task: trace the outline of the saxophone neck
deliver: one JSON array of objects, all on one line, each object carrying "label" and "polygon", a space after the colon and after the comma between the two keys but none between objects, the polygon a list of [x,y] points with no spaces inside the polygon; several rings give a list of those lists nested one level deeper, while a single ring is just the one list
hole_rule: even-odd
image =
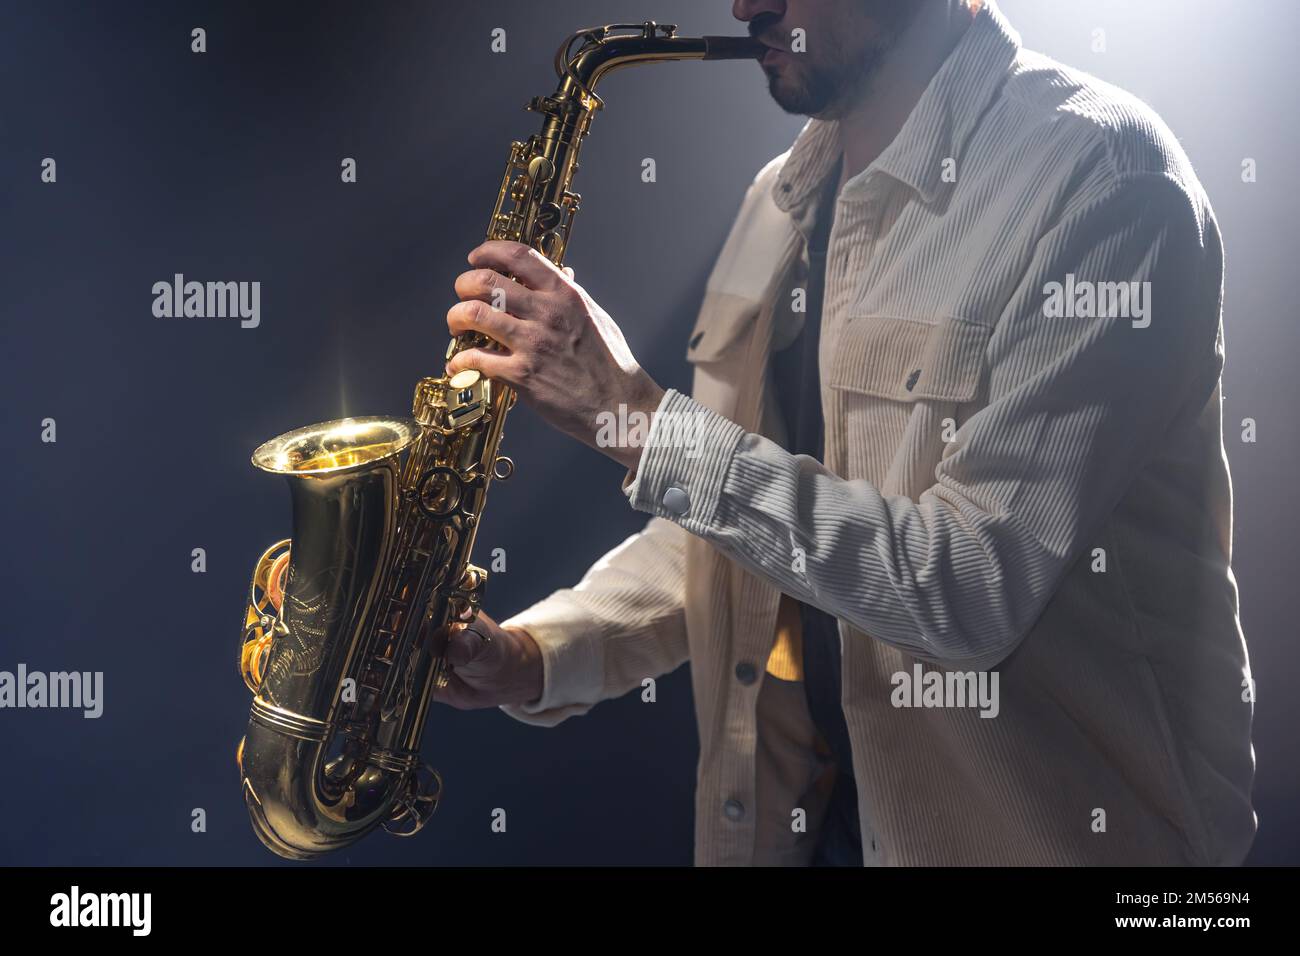
[{"label": "saxophone neck", "polygon": [[648,63],[692,59],[756,59],[766,48],[748,37],[678,37],[675,26],[646,21],[640,24],[614,24],[577,31],[561,45],[554,60],[560,84],[552,95],[532,99],[529,109],[544,116],[541,131],[526,142],[513,144],[497,203],[489,223],[488,238],[514,240],[535,247],[557,265],[562,265],[573,219],[582,198],[571,189],[579,151],[595,112],[604,105],[594,88],[612,70]]},{"label": "saxophone neck", "polygon": [[637,24],[613,24],[577,31],[562,44],[555,57],[556,71],[561,80],[559,95],[576,94],[590,99],[598,109],[602,102],[595,92],[595,86],[604,75],[618,68],[646,63],[690,59],[747,59],[760,57],[765,49],[759,42],[748,37],[680,37],[676,35],[676,26],[647,21]]}]

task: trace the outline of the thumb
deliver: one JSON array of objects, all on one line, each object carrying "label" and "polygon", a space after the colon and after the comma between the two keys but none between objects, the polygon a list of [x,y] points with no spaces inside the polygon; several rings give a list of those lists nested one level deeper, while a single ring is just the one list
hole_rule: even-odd
[{"label": "thumb", "polygon": [[485,652],[488,645],[487,628],[477,620],[466,624],[454,624],[450,631],[446,651],[446,658],[453,667],[464,667],[477,659]]}]

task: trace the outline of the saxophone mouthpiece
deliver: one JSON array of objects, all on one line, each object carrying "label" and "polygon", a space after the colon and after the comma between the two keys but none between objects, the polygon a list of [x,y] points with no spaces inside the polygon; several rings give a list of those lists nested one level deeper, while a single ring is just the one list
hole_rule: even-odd
[{"label": "saxophone mouthpiece", "polygon": [[706,51],[703,59],[707,60],[726,59],[758,59],[765,53],[766,47],[759,41],[750,37],[714,36],[704,36]]}]

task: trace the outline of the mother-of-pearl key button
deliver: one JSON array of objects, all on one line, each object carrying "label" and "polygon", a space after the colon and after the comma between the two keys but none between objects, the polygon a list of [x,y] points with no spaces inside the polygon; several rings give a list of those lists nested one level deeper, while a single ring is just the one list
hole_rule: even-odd
[{"label": "mother-of-pearl key button", "polygon": [[664,494],[662,500],[663,507],[670,512],[679,516],[685,515],[690,507],[689,497],[683,489],[674,486],[667,489]]},{"label": "mother-of-pearl key button", "polygon": [[448,384],[451,389],[457,391],[467,388],[475,384],[480,379],[480,372],[476,369],[463,369],[451,377]]}]

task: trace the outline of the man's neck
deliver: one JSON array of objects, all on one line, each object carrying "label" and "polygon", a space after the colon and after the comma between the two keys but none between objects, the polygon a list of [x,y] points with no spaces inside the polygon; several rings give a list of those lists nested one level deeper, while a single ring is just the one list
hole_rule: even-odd
[{"label": "man's neck", "polygon": [[868,167],[895,138],[931,80],[969,27],[979,3],[968,5],[958,0],[934,0],[925,3],[876,72],[858,103],[839,118],[838,128],[842,158],[839,187]]}]

